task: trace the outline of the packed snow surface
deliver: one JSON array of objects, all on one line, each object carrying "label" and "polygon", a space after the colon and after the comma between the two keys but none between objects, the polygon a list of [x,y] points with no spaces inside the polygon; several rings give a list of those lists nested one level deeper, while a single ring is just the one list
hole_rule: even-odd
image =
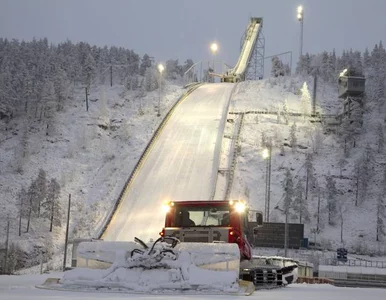
[{"label": "packed snow surface", "polygon": [[152,238],[157,238],[158,232],[162,229],[165,216],[161,209],[165,200],[205,200],[210,199],[217,175],[218,161],[223,133],[220,128],[224,124],[233,84],[211,84],[200,87],[191,94],[178,106],[152,147],[151,151],[130,188],[126,193],[122,201],[103,236],[103,240],[114,241],[130,241],[136,236],[146,241]]},{"label": "packed snow surface", "polygon": [[[75,292],[48,290],[39,289],[34,287],[43,283],[47,277],[61,277],[63,274],[45,274],[43,275],[7,276],[0,276],[0,300],[22,300],[26,299],[33,300],[42,300],[46,299],[65,300],[69,299],[76,300],[109,299],[155,299],[159,300],[176,299],[182,299],[186,300],[195,299],[234,299],[234,296],[220,295],[202,295],[190,294],[186,295],[182,294],[173,295],[169,294],[161,295],[145,295],[121,293],[110,293],[105,291],[97,293],[93,292]],[[347,288],[340,288],[329,285],[318,285],[294,284],[284,288],[269,290],[264,290],[256,291],[251,297],[252,299],[277,300],[295,300],[299,299],[316,300],[341,300],[384,299],[385,289]]]}]

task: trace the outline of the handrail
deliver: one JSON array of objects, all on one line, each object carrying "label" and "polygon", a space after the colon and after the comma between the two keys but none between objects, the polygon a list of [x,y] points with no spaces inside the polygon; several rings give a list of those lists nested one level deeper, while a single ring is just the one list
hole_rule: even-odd
[{"label": "handrail", "polygon": [[149,153],[154,143],[157,139],[163,129],[174,112],[177,106],[191,94],[194,90],[198,88],[201,84],[197,84],[193,86],[175,102],[171,108],[164,118],[147,145],[138,161],[130,175],[126,181],[124,186],[119,195],[117,200],[114,205],[101,230],[98,234],[98,239],[102,238],[114,215],[116,211],[121,203],[123,198],[127,193],[135,177],[141,168]]}]

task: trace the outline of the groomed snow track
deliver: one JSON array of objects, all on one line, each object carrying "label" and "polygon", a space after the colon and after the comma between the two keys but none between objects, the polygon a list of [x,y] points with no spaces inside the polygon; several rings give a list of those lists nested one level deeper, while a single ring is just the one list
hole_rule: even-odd
[{"label": "groomed snow track", "polygon": [[145,159],[149,153],[153,144],[171,116],[176,108],[179,104],[181,102],[191,93],[200,86],[199,82],[194,84],[191,84],[188,88],[187,92],[180,97],[171,108],[167,114],[164,118],[151,139],[142,153],[140,158],[134,168],[127,180],[116,201],[105,222],[101,230],[98,235],[98,239],[101,239],[116,211],[118,207],[121,203],[124,197],[128,191],[134,179],[141,167]]},{"label": "groomed snow track", "polygon": [[146,241],[158,238],[158,232],[162,229],[164,220],[164,213],[160,211],[165,200],[175,199],[182,200],[209,200],[215,187],[223,134],[231,95],[235,85],[230,83],[217,83],[204,85],[195,87],[179,100],[169,113],[149,144],[129,179],[116,204],[114,210],[99,236],[101,238],[108,241],[131,241],[136,236]]}]

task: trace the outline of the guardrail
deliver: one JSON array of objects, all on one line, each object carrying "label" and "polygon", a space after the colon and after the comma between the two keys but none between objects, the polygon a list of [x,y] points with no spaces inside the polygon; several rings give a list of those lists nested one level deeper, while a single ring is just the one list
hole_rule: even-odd
[{"label": "guardrail", "polygon": [[172,115],[177,106],[185,99],[196,89],[201,85],[197,84],[191,86],[188,91],[177,100],[166,115],[157,129],[151,139],[142,153],[140,158],[126,182],[115,203],[112,210],[106,220],[106,221],[98,235],[98,239],[101,239],[109,224],[113,216],[121,203],[122,199],[127,193],[135,177],[142,166],[154,143],[158,137],[160,133]]}]

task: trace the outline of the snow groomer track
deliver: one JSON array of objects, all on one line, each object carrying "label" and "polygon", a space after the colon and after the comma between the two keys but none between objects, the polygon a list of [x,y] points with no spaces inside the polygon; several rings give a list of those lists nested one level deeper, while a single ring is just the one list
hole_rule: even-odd
[{"label": "snow groomer track", "polygon": [[144,240],[156,239],[159,231],[163,228],[164,214],[160,210],[165,200],[206,200],[211,197],[216,180],[219,161],[220,148],[229,104],[234,83],[219,83],[200,86],[187,96],[177,105],[160,131],[154,139],[141,163],[133,175],[130,183],[126,186],[119,203],[113,216],[100,237],[107,241],[131,241],[136,236]]}]

